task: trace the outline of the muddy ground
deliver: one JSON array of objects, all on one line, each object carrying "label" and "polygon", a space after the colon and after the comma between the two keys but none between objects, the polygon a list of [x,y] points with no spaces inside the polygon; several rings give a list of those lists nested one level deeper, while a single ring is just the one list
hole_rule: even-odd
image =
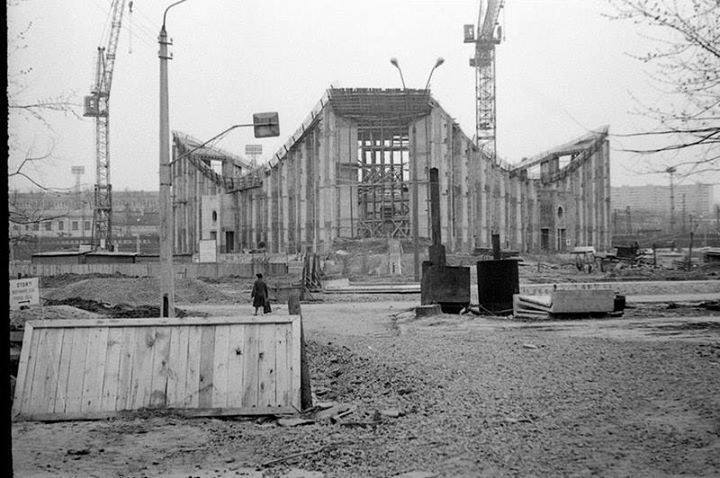
[{"label": "muddy ground", "polygon": [[[522,322],[489,317],[444,315],[417,320],[411,310],[419,298],[411,295],[356,297],[352,306],[335,296],[316,294],[315,300],[302,305],[315,402],[331,402],[351,406],[354,411],[335,423],[318,421],[292,427],[280,426],[275,419],[188,419],[158,414],[103,421],[55,423],[14,423],[13,451],[16,476],[284,476],[307,477],[455,476],[720,476],[720,313],[692,304],[639,305],[627,310],[623,318],[545,322]],[[230,284],[219,295],[200,284],[190,284],[189,297],[201,289],[215,299],[177,304],[189,315],[227,315],[249,310],[247,299]],[[58,298],[66,284],[54,283],[51,287]],[[286,306],[278,303],[273,313],[286,314]]]}]

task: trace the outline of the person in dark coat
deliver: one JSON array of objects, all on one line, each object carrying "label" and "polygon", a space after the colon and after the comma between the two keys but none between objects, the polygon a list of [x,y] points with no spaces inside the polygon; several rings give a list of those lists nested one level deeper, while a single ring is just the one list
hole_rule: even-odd
[{"label": "person in dark coat", "polygon": [[257,315],[259,309],[262,309],[264,315],[264,309],[269,297],[268,290],[266,283],[263,281],[263,277],[261,273],[256,274],[257,279],[254,283],[251,295],[255,309],[254,315]]}]

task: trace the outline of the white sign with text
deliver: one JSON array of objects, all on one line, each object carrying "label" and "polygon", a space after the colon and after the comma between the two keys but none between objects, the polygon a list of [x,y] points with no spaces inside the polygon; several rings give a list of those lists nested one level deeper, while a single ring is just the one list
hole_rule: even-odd
[{"label": "white sign with text", "polygon": [[10,280],[9,291],[9,297],[10,307],[12,310],[16,310],[23,306],[36,305],[40,303],[39,288],[39,281],[37,277],[35,278],[31,278],[14,280]]}]

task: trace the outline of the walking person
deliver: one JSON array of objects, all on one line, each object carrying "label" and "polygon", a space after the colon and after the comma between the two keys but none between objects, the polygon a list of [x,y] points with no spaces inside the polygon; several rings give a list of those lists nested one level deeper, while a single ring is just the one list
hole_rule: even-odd
[{"label": "walking person", "polygon": [[258,315],[258,310],[262,309],[264,314],[266,305],[269,303],[269,298],[268,289],[266,284],[263,280],[263,275],[260,273],[256,274],[257,278],[253,286],[251,297],[253,300],[253,306],[255,307],[255,311],[254,315]]}]

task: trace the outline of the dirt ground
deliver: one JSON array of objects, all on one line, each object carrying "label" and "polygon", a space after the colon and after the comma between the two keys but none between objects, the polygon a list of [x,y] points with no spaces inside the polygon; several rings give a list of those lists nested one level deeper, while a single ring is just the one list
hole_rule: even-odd
[{"label": "dirt ground", "polygon": [[[542,322],[523,322],[491,317],[444,315],[415,320],[412,308],[420,301],[416,295],[354,297],[352,307],[337,296],[317,294],[302,306],[315,403],[347,405],[354,410],[337,423],[314,421],[299,426],[281,426],[276,419],[192,419],[156,414],[102,421],[51,423],[18,422],[12,426],[14,466],[17,476],[149,476],[206,477],[233,476],[336,477],[575,476],[720,476],[720,314],[691,304],[634,305],[623,318]],[[213,290],[189,283],[188,302],[176,304],[189,315],[228,315],[251,311],[244,297],[234,296],[232,284]],[[287,306],[276,304],[273,314],[287,314]],[[55,283],[50,286],[57,295],[66,284]]]}]

